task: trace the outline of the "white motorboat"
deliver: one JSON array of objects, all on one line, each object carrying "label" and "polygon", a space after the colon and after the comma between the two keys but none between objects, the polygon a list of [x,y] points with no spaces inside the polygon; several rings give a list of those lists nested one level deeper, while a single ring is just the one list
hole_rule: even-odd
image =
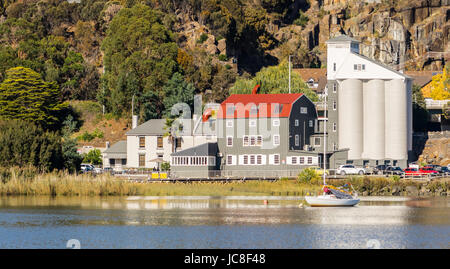
[{"label": "white motorboat", "polygon": [[338,207],[353,206],[359,203],[360,199],[354,198],[350,199],[346,199],[338,198],[334,195],[322,195],[318,196],[306,196],[305,199],[307,202],[311,207]]}]

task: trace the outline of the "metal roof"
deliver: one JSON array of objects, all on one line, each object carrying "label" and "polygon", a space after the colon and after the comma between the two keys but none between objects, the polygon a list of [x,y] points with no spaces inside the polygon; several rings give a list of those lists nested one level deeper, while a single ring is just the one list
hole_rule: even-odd
[{"label": "metal roof", "polygon": [[153,120],[146,121],[146,122],[127,132],[126,135],[163,135],[169,131],[165,129],[166,124],[166,119],[151,119]]},{"label": "metal roof", "polygon": [[326,43],[330,43],[345,42],[354,42],[359,43],[361,42],[357,40],[350,37],[346,35],[342,35],[335,37],[328,40]]},{"label": "metal roof", "polygon": [[[295,93],[291,94],[234,94],[229,97],[221,104],[221,108],[219,111],[218,118],[250,118],[275,117],[289,117],[292,104],[301,97],[304,95],[301,93]],[[249,113],[253,104],[259,108],[256,114]],[[234,113],[230,113],[226,110],[231,106],[234,106]],[[279,108],[278,113],[276,111],[275,107]]]},{"label": "metal roof", "polygon": [[103,150],[103,155],[108,158],[127,158],[126,153],[127,155],[127,141],[118,141],[118,142],[114,144],[109,148],[104,151]]},{"label": "metal roof", "polygon": [[378,62],[375,60],[360,54],[353,52],[351,52],[351,53],[364,59],[370,62],[380,66],[386,69],[399,75],[404,77],[406,79],[413,79],[409,76],[408,76],[405,74],[393,69],[390,67],[379,62]]},{"label": "metal roof", "polygon": [[217,156],[218,151],[218,147],[217,143],[206,143],[177,152],[171,154],[171,156]]}]

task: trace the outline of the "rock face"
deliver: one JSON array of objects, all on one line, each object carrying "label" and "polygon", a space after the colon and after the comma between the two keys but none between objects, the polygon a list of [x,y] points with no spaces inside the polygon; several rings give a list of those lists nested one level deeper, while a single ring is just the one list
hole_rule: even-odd
[{"label": "rock face", "polygon": [[445,61],[450,59],[450,46],[448,42],[450,35],[450,25],[449,21],[450,13],[450,0],[396,0],[394,5],[374,0],[310,0],[310,7],[305,13],[309,19],[308,25],[300,31],[290,30],[291,35],[286,35],[285,27],[281,27],[278,32],[274,32],[274,37],[280,41],[292,38],[298,39],[304,48],[310,50],[317,46],[321,49],[320,59],[322,63],[326,63],[326,49],[325,42],[331,37],[344,33],[361,41],[361,54],[374,59],[398,70],[408,69],[413,70],[441,70]]},{"label": "rock face", "polygon": [[428,138],[425,145],[424,149],[418,160],[421,162],[429,164],[435,164],[445,166],[450,164],[450,131],[446,131],[444,132],[432,132],[428,133]]}]

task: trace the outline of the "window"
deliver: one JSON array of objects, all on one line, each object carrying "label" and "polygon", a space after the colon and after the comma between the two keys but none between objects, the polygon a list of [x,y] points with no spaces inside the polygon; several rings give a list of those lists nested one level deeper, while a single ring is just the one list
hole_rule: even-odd
[{"label": "window", "polygon": [[333,143],[333,150],[335,150],[335,152],[338,148],[336,143]]},{"label": "window", "polygon": [[333,110],[336,110],[337,109],[337,105],[336,101],[333,101]]},{"label": "window", "polygon": [[145,137],[139,137],[139,148],[145,148]]},{"label": "window", "polygon": [[272,157],[274,157],[274,163],[275,165],[279,165],[280,163],[280,155],[278,154],[276,154]]},{"label": "window", "polygon": [[163,136],[158,136],[157,139],[157,148],[163,148]]},{"label": "window", "polygon": [[227,155],[227,165],[235,165],[235,156],[233,155]]},{"label": "window", "polygon": [[251,136],[250,139],[250,146],[255,146],[256,144],[256,137],[255,136]]},{"label": "window", "polygon": [[257,141],[256,142],[257,146],[261,146],[262,144],[262,136],[257,136]]},{"label": "window", "polygon": [[314,142],[315,146],[320,146],[321,142],[321,141],[320,137],[316,137],[315,139],[314,137]]},{"label": "window", "polygon": [[357,66],[359,65],[355,64],[354,65],[354,70],[357,70]]},{"label": "window", "polygon": [[122,165],[124,165],[125,166],[127,162],[127,159],[122,159]]},{"label": "window", "polygon": [[291,157],[291,161],[293,165],[297,164],[297,157]]},{"label": "window", "polygon": [[333,123],[333,132],[336,132],[337,130],[337,123]]},{"label": "window", "polygon": [[262,164],[262,155],[257,155],[256,157],[257,161],[257,164],[260,165]]},{"label": "window", "polygon": [[274,125],[272,126],[280,126],[280,120],[273,120],[272,124]]},{"label": "window", "polygon": [[256,127],[256,120],[250,120],[249,122],[249,126],[252,127]]},{"label": "window", "polygon": [[231,136],[227,136],[227,145],[228,147],[232,147],[233,145],[233,137]]},{"label": "window", "polygon": [[309,127],[313,127],[313,121],[311,120],[309,120]]},{"label": "window", "polygon": [[248,165],[248,155],[244,155],[243,158],[243,163],[244,165]]},{"label": "window", "polygon": [[273,145],[278,146],[276,145],[280,145],[280,135],[274,135],[273,138]]},{"label": "window", "polygon": [[115,159],[109,159],[110,165],[113,166],[115,165]]},{"label": "window", "polygon": [[337,91],[337,84],[333,84],[333,93],[336,93]]},{"label": "window", "polygon": [[273,104],[273,114],[277,115],[281,113],[283,106],[283,104],[281,104],[275,103],[277,104]]},{"label": "window", "polygon": [[225,113],[229,116],[233,116],[235,112],[235,107],[232,105],[227,105],[227,113]]},{"label": "window", "polygon": [[336,63],[333,63],[333,71],[336,72]]},{"label": "window", "polygon": [[307,107],[301,107],[300,109],[300,113],[303,114],[307,114]]},{"label": "window", "polygon": [[299,120],[297,118],[295,121],[295,126],[299,126]]},{"label": "window", "polygon": [[308,164],[312,164],[312,157],[308,157]]},{"label": "window", "polygon": [[250,164],[254,165],[255,163],[255,155],[250,155]]},{"label": "window", "polygon": [[299,135],[295,135],[295,146],[299,146],[299,143],[300,139]]},{"label": "window", "polygon": [[365,64],[362,65],[362,70],[365,71]]},{"label": "window", "polygon": [[250,109],[250,115],[257,115],[258,111],[258,107],[256,105],[252,105]]},{"label": "window", "polygon": [[248,136],[244,136],[243,139],[243,146],[249,146],[249,137]]},{"label": "window", "polygon": [[139,157],[139,167],[145,167],[145,156],[144,154],[140,154]]},{"label": "window", "polygon": [[305,157],[299,157],[299,164],[304,164],[305,162]]},{"label": "window", "polygon": [[182,143],[181,138],[176,138],[175,143],[176,141],[176,148],[181,148],[181,141]]},{"label": "window", "polygon": [[228,127],[233,127],[233,121],[231,120],[227,120],[226,125]]},{"label": "window", "polygon": [[357,71],[365,71],[365,64],[354,64],[354,70]]}]

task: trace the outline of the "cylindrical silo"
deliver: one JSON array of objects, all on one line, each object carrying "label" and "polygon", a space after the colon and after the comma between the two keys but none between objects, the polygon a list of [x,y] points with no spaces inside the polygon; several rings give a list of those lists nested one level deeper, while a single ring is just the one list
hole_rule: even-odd
[{"label": "cylindrical silo", "polygon": [[407,129],[408,135],[407,133],[408,141],[408,146],[407,144],[408,151],[411,151],[413,142],[412,140],[413,128],[413,119],[412,100],[412,80],[408,79],[407,82],[407,105],[408,125]]},{"label": "cylindrical silo", "polygon": [[374,79],[364,83],[363,88],[363,110],[364,114],[363,129],[364,148],[362,156],[363,159],[381,160],[385,158],[385,87],[385,82],[382,80],[378,80]]},{"label": "cylindrical silo", "polygon": [[396,160],[407,159],[407,148],[408,140],[407,136],[408,132],[407,130],[408,124],[408,111],[407,104],[408,100],[407,95],[407,89],[405,81],[401,79],[394,79],[386,83],[385,92],[386,109],[385,112],[386,115],[385,120],[385,150],[386,158]]},{"label": "cylindrical silo", "polygon": [[355,79],[347,79],[342,82],[338,95],[338,99],[340,103],[338,113],[338,118],[339,148],[349,148],[348,158],[352,160],[357,159],[361,159],[361,156],[363,148],[363,84],[361,80]]}]

